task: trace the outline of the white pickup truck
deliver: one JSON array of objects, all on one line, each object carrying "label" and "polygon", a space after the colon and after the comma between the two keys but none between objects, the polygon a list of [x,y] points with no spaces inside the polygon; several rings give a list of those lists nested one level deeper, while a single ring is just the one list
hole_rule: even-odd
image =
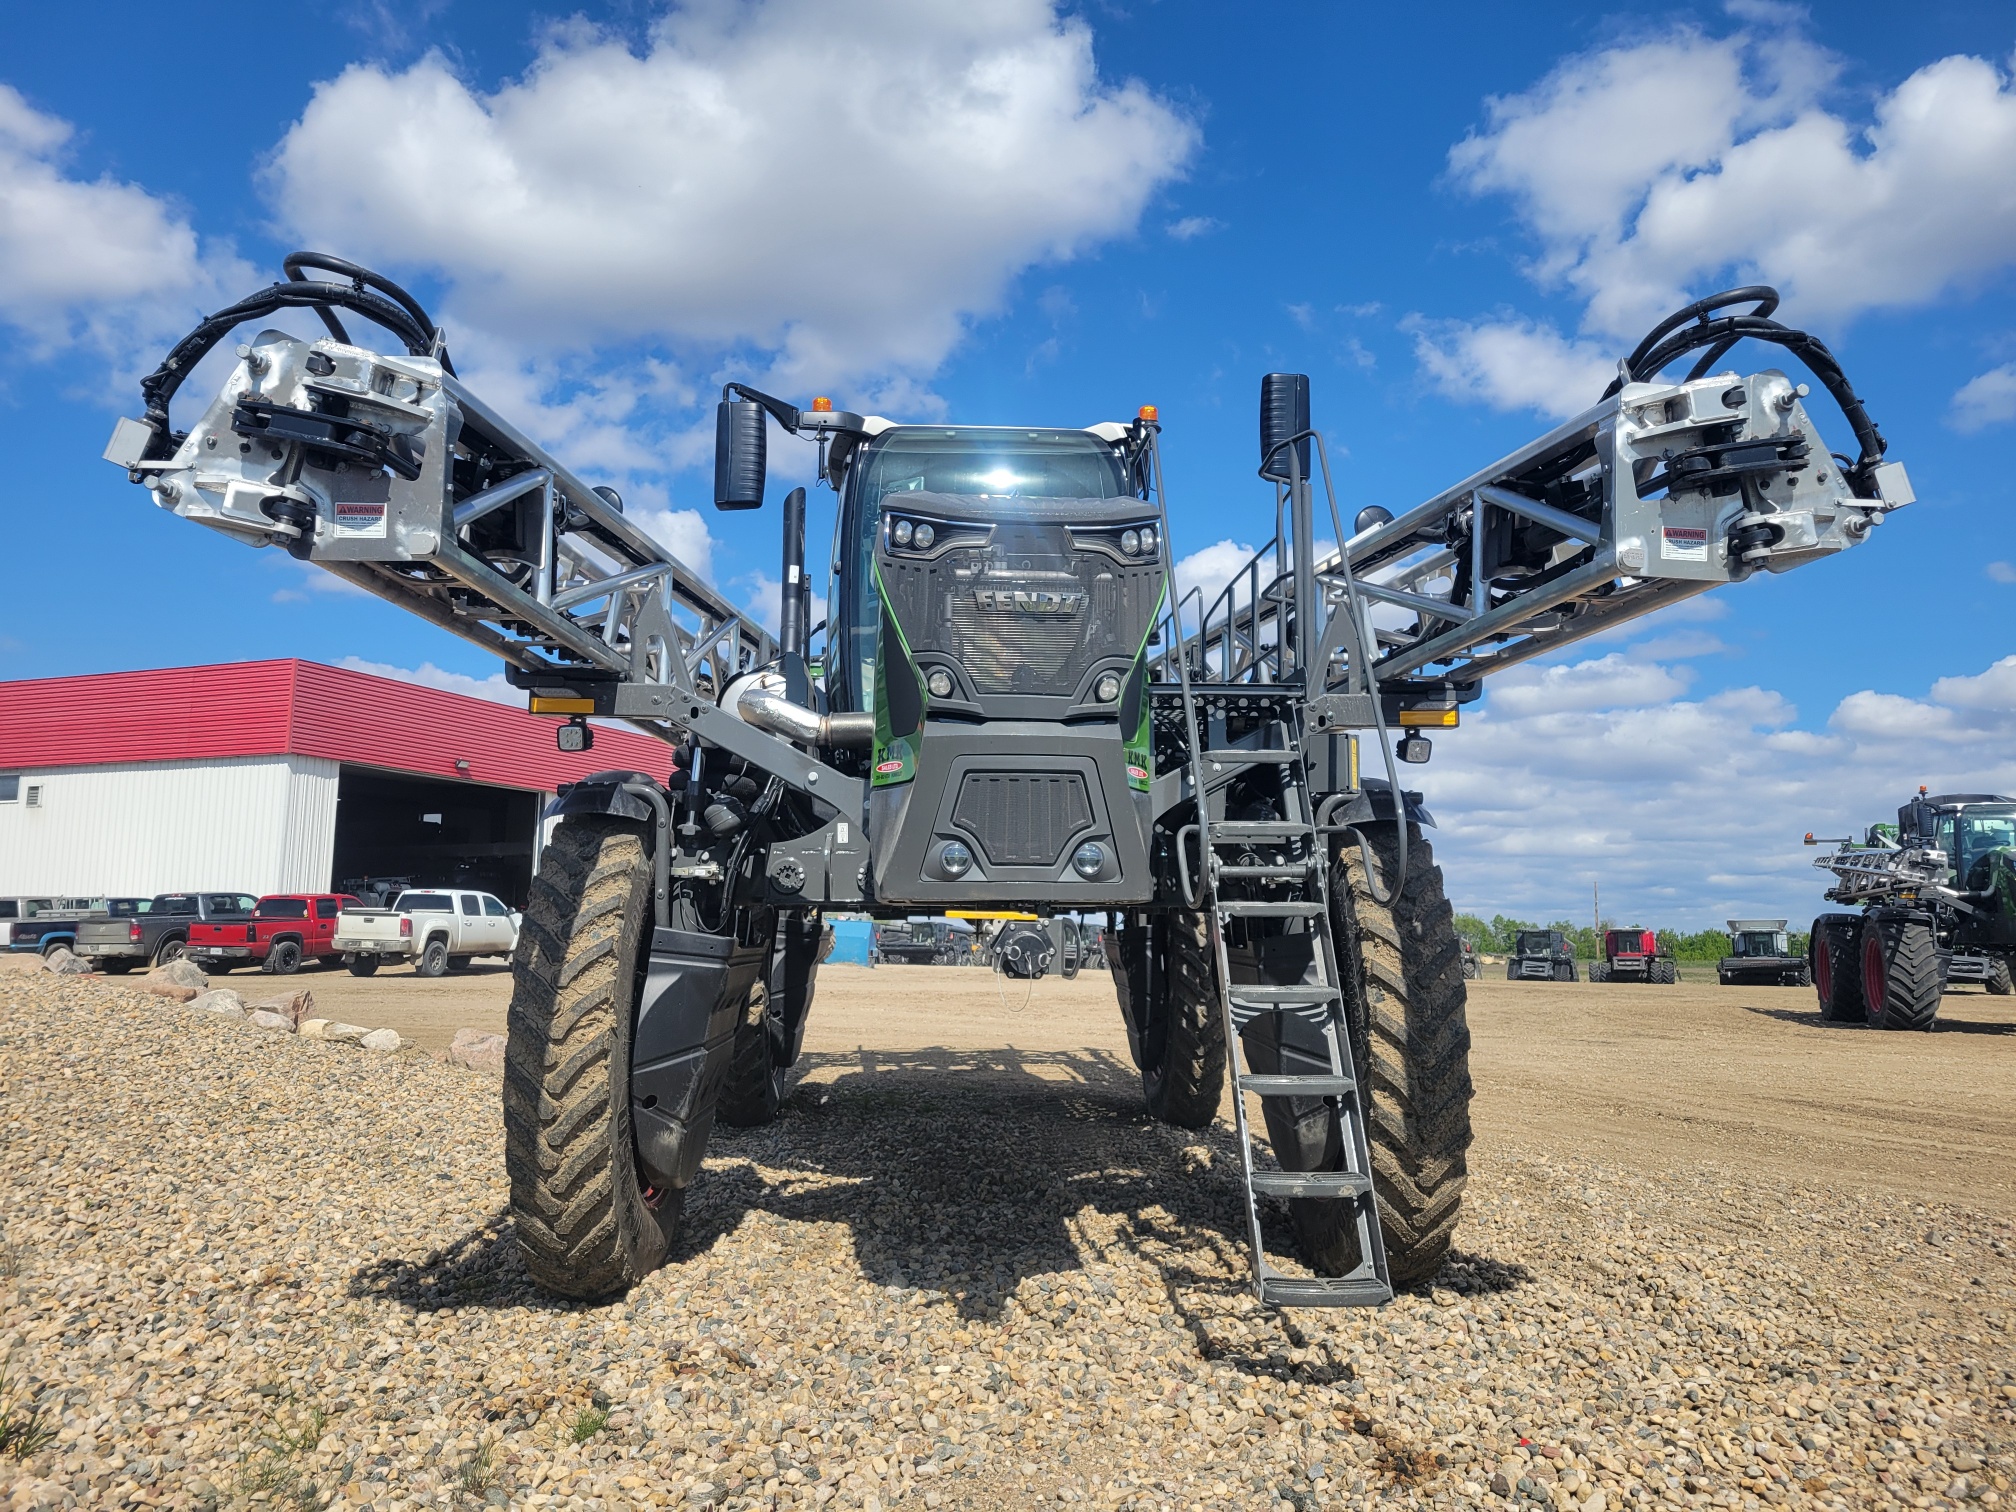
[{"label": "white pickup truck", "polygon": [[345,908],[339,916],[333,943],[353,975],[372,975],[384,960],[412,960],[417,975],[434,978],[479,956],[508,956],[514,951],[522,916],[488,893],[445,889],[410,889],[400,894],[389,908]]}]

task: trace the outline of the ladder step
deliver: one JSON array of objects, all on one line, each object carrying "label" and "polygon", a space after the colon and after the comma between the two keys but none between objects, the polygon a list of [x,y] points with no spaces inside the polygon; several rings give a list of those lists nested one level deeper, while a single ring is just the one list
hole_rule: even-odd
[{"label": "ladder step", "polygon": [[1333,985],[1319,983],[1298,985],[1257,985],[1233,984],[1228,991],[1234,1004],[1264,1009],[1306,1004],[1328,1004],[1336,1001],[1340,995]]},{"label": "ladder step", "polygon": [[1321,916],[1324,912],[1324,905],[1317,902],[1270,902],[1220,899],[1216,905],[1221,915],[1229,917],[1265,917],[1280,918]]},{"label": "ladder step", "polygon": [[1239,821],[1214,821],[1210,827],[1213,843],[1247,840],[1261,840],[1305,837],[1313,834],[1313,826],[1300,821],[1284,820],[1243,820]]},{"label": "ladder step", "polygon": [[1253,1171],[1249,1178],[1251,1190],[1257,1194],[1301,1198],[1343,1198],[1361,1196],[1373,1190],[1370,1176],[1349,1172],[1307,1172]]},{"label": "ladder step", "polygon": [[1358,1089],[1354,1080],[1338,1076],[1316,1075],[1275,1075],[1246,1074],[1239,1077],[1239,1088],[1264,1096],[1332,1096],[1355,1095]]},{"label": "ladder step", "polygon": [[1301,760],[1301,753],[1297,751],[1273,749],[1224,749],[1204,751],[1203,758],[1205,762],[1220,765],[1257,764],[1277,763],[1284,764]]},{"label": "ladder step", "polygon": [[1261,1301],[1274,1306],[1329,1307],[1360,1306],[1381,1306],[1391,1301],[1393,1294],[1389,1286],[1375,1278],[1354,1279],[1340,1278],[1267,1276],[1260,1281]]},{"label": "ladder step", "polygon": [[1307,875],[1317,863],[1313,860],[1282,865],[1257,865],[1253,866],[1221,865],[1215,874],[1220,878],[1275,879],[1299,878]]}]

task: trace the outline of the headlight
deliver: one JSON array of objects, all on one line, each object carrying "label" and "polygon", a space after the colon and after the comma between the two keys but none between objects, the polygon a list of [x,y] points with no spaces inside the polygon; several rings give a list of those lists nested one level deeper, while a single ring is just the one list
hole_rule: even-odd
[{"label": "headlight", "polygon": [[927,675],[927,686],[931,696],[942,699],[951,696],[954,691],[954,679],[944,668],[935,668]]},{"label": "headlight", "polygon": [[914,535],[914,546],[919,549],[928,549],[933,543],[935,539],[935,529],[930,523],[918,523],[915,528]]},{"label": "headlight", "polygon": [[1094,690],[1095,698],[1101,702],[1114,702],[1119,696],[1122,681],[1117,673],[1109,671],[1102,674],[1097,680]]},{"label": "headlight", "polygon": [[1093,842],[1088,842],[1078,847],[1073,855],[1072,862],[1074,869],[1087,880],[1096,879],[1104,866],[1106,857],[1102,846]]},{"label": "headlight", "polygon": [[1137,554],[1141,546],[1141,535],[1135,530],[1129,529],[1124,531],[1120,539],[1121,548],[1124,554],[1131,555]]},{"label": "headlight", "polygon": [[961,842],[955,840],[946,842],[939,847],[937,858],[939,868],[944,875],[955,879],[965,874],[971,867],[973,858],[969,849]]},{"label": "headlight", "polygon": [[1156,550],[1157,538],[1157,532],[1152,528],[1143,528],[1140,532],[1140,547],[1143,553],[1152,553]]},{"label": "headlight", "polygon": [[894,525],[892,531],[892,538],[895,544],[900,547],[909,545],[913,537],[913,525],[907,520],[898,520]]}]

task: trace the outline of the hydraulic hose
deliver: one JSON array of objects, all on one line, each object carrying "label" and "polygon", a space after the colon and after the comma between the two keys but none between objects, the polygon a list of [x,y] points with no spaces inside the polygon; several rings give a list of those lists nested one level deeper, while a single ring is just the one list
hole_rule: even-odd
[{"label": "hydraulic hose", "polygon": [[[338,340],[350,340],[332,311],[340,307],[366,317],[398,338],[411,355],[438,359],[449,374],[455,371],[440,343],[438,330],[412,295],[379,275],[342,260],[316,253],[296,252],[285,261],[289,281],[274,284],[205,318],[169,352],[158,368],[140,382],[146,421],[155,432],[145,454],[148,460],[160,460],[173,454],[176,440],[170,426],[169,405],[177,390],[202,359],[235,327],[286,308],[313,308]],[[349,285],[305,280],[300,270],[313,267],[351,277]]]},{"label": "hydraulic hose", "polygon": [[[1859,496],[1870,497],[1870,474],[1888,447],[1832,351],[1820,339],[1769,318],[1780,302],[1776,289],[1759,285],[1724,291],[1681,308],[1655,326],[1626,359],[1624,367],[1632,382],[1647,382],[1680,357],[1703,348],[1708,349],[1687,375],[1689,381],[1706,375],[1735,344],[1748,338],[1780,345],[1800,359],[1838,404],[1860,443],[1860,456],[1847,472]],[[1755,305],[1747,314],[1717,315],[1717,311],[1741,304]],[[1621,374],[1603,391],[1606,398],[1619,392],[1625,377]]]}]

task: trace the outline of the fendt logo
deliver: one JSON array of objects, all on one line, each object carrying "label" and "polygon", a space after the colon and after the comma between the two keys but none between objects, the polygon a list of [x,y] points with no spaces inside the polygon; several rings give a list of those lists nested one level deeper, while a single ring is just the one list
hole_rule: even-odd
[{"label": "fendt logo", "polygon": [[1002,613],[1015,613],[1043,617],[1067,618],[1075,615],[1088,599],[1083,591],[1056,592],[1035,590],[975,589],[975,602],[981,610]]}]

